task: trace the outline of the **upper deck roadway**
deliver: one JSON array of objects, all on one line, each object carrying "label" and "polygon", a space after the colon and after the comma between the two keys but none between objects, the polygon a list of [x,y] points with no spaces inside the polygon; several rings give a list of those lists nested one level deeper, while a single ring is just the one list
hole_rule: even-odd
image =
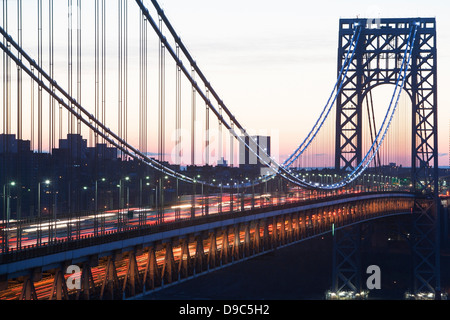
[{"label": "upper deck roadway", "polygon": [[[204,208],[200,206],[195,218],[189,218],[183,215],[177,220],[173,219],[174,209],[168,208],[166,212],[167,222],[163,223],[156,223],[153,215],[148,216],[147,223],[139,225],[135,218],[131,218],[125,226],[119,231],[112,220],[108,230],[94,237],[91,224],[87,223],[88,217],[84,219],[85,224],[79,224],[82,234],[78,239],[57,239],[51,242],[44,242],[39,246],[34,245],[18,250],[13,250],[14,244],[10,250],[0,255],[0,276],[3,280],[12,279],[29,274],[30,270],[37,268],[43,271],[54,268],[62,263],[77,264],[92,256],[100,257],[107,256],[115,252],[125,252],[134,248],[145,248],[155,244],[196,235],[213,230],[221,230],[238,225],[249,224],[256,221],[264,221],[299,213],[307,213],[302,219],[299,215],[296,228],[300,228],[301,219],[306,224],[306,228],[313,228],[317,222],[320,232],[316,233],[309,233],[309,238],[331,230],[331,224],[336,229],[342,228],[353,223],[357,223],[392,214],[408,214],[412,212],[413,200],[416,195],[405,192],[372,192],[367,193],[342,194],[324,198],[303,199],[295,198],[288,199],[280,195],[276,197],[272,195],[271,204],[264,204],[263,199],[267,200],[269,195],[262,195],[252,204],[246,199],[242,200],[239,204],[243,210],[230,212],[230,196],[221,204],[227,203],[228,208],[222,207],[222,213],[208,211],[207,215],[203,212]],[[407,201],[407,205],[383,212],[380,208],[380,215],[369,215],[355,205],[373,200],[379,200],[386,203],[402,199]],[[351,211],[352,219],[344,219],[340,213],[354,205],[356,209]],[[35,236],[30,225],[28,238]],[[211,202],[210,207],[217,207],[217,203]]]}]

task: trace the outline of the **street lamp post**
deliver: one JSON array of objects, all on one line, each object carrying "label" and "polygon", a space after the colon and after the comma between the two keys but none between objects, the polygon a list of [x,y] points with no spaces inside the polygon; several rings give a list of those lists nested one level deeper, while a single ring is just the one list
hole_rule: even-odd
[{"label": "street lamp post", "polygon": [[179,186],[179,180],[177,176],[176,181],[176,206],[177,208],[175,210],[176,215],[175,216],[175,220],[180,219],[181,217],[180,203]]},{"label": "street lamp post", "polygon": [[94,205],[94,235],[97,236],[98,232],[98,216],[97,218],[98,210],[98,181],[102,181],[103,182],[107,180],[104,178],[100,178],[102,179],[96,179],[95,182],[95,186]]},{"label": "street lamp post", "polygon": [[221,182],[220,185],[220,196],[219,207],[218,209],[220,210],[218,210],[220,214],[222,213],[223,205],[223,186]]},{"label": "street lamp post", "polygon": [[[42,238],[41,221],[41,182],[38,182],[38,220],[37,239],[37,244],[38,246],[41,245]],[[45,179],[44,184],[48,186],[50,184],[50,180],[46,180]]]},{"label": "street lamp post", "polygon": [[9,250],[9,243],[8,245],[9,239],[9,234],[10,214],[10,186],[15,186],[15,182],[10,182],[12,183],[5,184],[3,187],[3,191],[4,207],[3,205],[4,211],[4,215],[6,215],[6,225],[6,229],[5,229],[3,238],[4,240],[4,251],[8,252]]}]

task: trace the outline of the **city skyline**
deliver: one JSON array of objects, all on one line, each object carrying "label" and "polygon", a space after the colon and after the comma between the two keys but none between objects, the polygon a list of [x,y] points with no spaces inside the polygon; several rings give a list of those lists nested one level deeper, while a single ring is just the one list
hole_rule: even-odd
[{"label": "city skyline", "polygon": [[[303,299],[350,300],[372,299],[445,300],[450,293],[450,278],[446,273],[450,265],[450,154],[450,93],[446,88],[450,83],[450,4],[440,0],[428,1],[382,0],[377,2],[268,0],[213,2],[205,0],[114,0],[4,0],[0,8],[0,46],[3,51],[0,127],[0,300],[157,300],[165,295],[171,299],[263,299],[268,307],[272,299],[298,301]],[[226,304],[208,309],[208,314],[256,314],[256,310]],[[190,304],[175,311],[184,316]],[[169,318],[172,311],[157,305]]]},{"label": "city skyline", "polygon": [[[339,18],[435,16],[437,20],[437,35],[439,73],[438,102],[439,124],[439,166],[448,166],[448,136],[450,113],[446,107],[450,102],[449,94],[443,89],[450,80],[447,71],[450,67],[448,22],[440,16],[449,5],[444,1],[432,1],[424,5],[416,1],[379,2],[375,5],[353,1],[308,3],[291,1],[283,1],[276,6],[266,1],[220,4],[196,0],[188,3],[181,1],[162,1],[161,6],[202,70],[226,104],[242,125],[252,133],[272,136],[273,156],[281,162],[303,141],[323,107],[336,80],[337,30]],[[81,92],[77,91],[76,58],[76,12],[73,12],[73,71],[72,96],[81,98],[81,104],[92,113],[94,108],[93,85],[93,39],[89,16],[92,12],[91,3],[82,3],[83,19],[88,22],[82,28],[83,59],[82,63]],[[55,30],[55,67],[56,79],[67,91],[67,65],[57,58],[66,58],[67,29]],[[166,112],[168,116],[166,135],[167,145],[165,155],[171,160],[173,156],[176,131],[172,119],[174,113],[173,84],[168,83],[166,93]],[[106,124],[116,131],[117,111],[116,83],[112,81],[107,83],[109,92],[106,101],[108,113]],[[151,56],[149,63],[151,67],[149,78],[149,107],[156,106],[158,98],[156,80],[157,74],[155,57]],[[393,86],[374,90],[378,117],[385,113]],[[129,105],[137,109],[137,84],[138,66],[130,64]],[[113,80],[116,76],[117,46],[116,42],[107,42],[107,70]],[[34,35],[29,32],[24,32],[24,49],[33,57],[37,56]],[[129,15],[130,31],[137,23],[138,7],[132,0],[129,4]],[[138,60],[136,35],[130,35],[130,61]],[[334,149],[330,146],[318,146],[313,155],[327,155],[329,163]],[[149,139],[147,154],[158,156],[158,149],[156,139]],[[408,117],[409,103],[403,96],[398,117]],[[44,70],[48,70],[48,44],[44,36],[43,57]],[[409,144],[411,137],[407,136],[400,139],[392,148],[396,150]],[[157,123],[149,118],[148,136],[156,137]],[[190,133],[189,115],[183,115],[182,133]],[[137,132],[130,130],[129,139],[133,146],[139,146]],[[55,25],[67,26],[66,16],[55,16]],[[34,27],[36,17],[31,15],[23,29]],[[190,92],[183,88],[184,104],[190,105]],[[129,129],[136,126],[135,114],[130,114],[128,122]],[[205,123],[199,112],[197,121],[198,133]],[[196,160],[199,165],[204,157],[200,144]],[[153,36],[149,51],[157,52],[157,42]],[[66,4],[56,2],[55,10],[67,10]],[[218,128],[211,128],[211,135],[217,143]],[[15,39],[16,26],[10,24],[9,31]],[[175,73],[169,64],[166,71],[171,76]],[[89,140],[90,133],[84,129],[81,134]],[[405,163],[410,162],[410,156],[403,154]],[[8,10],[13,16],[15,8],[13,4]],[[23,121],[29,123],[29,115],[25,113]],[[44,137],[49,135],[48,129],[44,126]],[[224,139],[225,151],[228,147],[228,139]],[[188,141],[183,141],[185,149],[189,149]],[[235,164],[238,159],[238,152],[234,152]],[[107,9],[113,15],[116,8]],[[398,132],[408,132],[402,126]],[[217,151],[212,159],[219,159]],[[44,96],[44,107],[49,103]],[[199,135],[197,143],[205,138]],[[200,107],[205,104],[198,99]],[[115,32],[111,31],[108,35],[112,37]],[[44,34],[48,31],[44,23]],[[48,116],[44,109],[44,119]],[[402,149],[401,153],[410,152]],[[25,97],[29,92],[24,90]]]}]

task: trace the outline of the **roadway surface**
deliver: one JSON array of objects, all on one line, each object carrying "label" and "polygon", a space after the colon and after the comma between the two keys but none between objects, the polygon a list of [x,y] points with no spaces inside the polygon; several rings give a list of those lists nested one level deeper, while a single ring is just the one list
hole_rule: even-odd
[{"label": "roadway surface", "polygon": [[[75,217],[53,219],[49,217],[42,219],[35,218],[30,221],[26,219],[22,221],[13,220],[9,221],[0,221],[0,241],[3,245],[0,249],[1,254],[5,248],[5,237],[7,240],[9,251],[22,249],[31,246],[38,246],[49,243],[71,239],[79,239],[83,237],[90,237],[111,232],[117,232],[119,227],[122,231],[127,228],[142,225],[153,225],[157,223],[158,210],[154,208],[126,208],[117,210],[108,210],[94,214]],[[164,207],[160,213],[163,217],[163,222],[167,223],[180,219],[190,218],[192,214],[198,217],[206,214],[206,206],[208,206],[208,214],[212,215],[240,211],[244,209],[267,207],[279,204],[297,202],[325,197],[327,194],[314,194],[294,188],[286,192],[281,192],[261,194],[216,194],[208,196],[196,195],[193,200],[191,196],[183,196],[177,204]],[[352,191],[340,191],[336,194],[347,193],[352,193]]]}]

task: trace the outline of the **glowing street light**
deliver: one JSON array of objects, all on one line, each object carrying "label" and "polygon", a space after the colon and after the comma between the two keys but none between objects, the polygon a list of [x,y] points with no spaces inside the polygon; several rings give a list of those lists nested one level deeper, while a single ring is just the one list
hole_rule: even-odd
[{"label": "glowing street light", "polygon": [[15,182],[13,181],[3,186],[3,195],[4,203],[3,208],[7,211],[3,213],[5,214],[6,212],[6,232],[5,236],[4,234],[6,247],[5,248],[7,252],[9,248],[8,243],[8,235],[10,216],[10,188],[11,186],[15,186]]},{"label": "glowing street light", "polygon": [[[41,243],[41,225],[40,227],[41,221],[41,182],[38,182],[38,216],[39,224],[37,236],[37,244],[40,245]],[[43,183],[48,186],[49,184],[50,186],[51,181],[47,179]]]}]

